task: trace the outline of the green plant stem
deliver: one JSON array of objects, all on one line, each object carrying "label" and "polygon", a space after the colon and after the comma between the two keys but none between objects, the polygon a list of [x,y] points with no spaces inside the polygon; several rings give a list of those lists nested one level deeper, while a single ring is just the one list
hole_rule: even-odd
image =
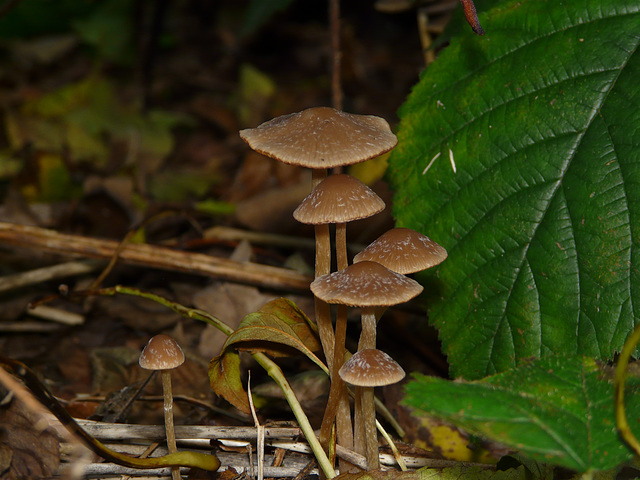
[{"label": "green plant stem", "polygon": [[402,456],[398,450],[393,440],[380,423],[376,419],[376,426],[386,441],[392,452],[402,472],[409,470],[408,469],[405,462]]},{"label": "green plant stem", "polygon": [[624,387],[628,363],[636,347],[640,341],[640,323],[638,323],[626,340],[617,361],[614,379],[614,393],[616,426],[624,441],[633,449],[636,455],[640,455],[640,443],[631,430],[627,420],[624,402]]},{"label": "green plant stem", "polygon": [[83,430],[40,381],[35,373],[25,365],[20,362],[0,356],[0,364],[24,380],[27,386],[33,393],[71,433],[78,437],[90,450],[107,461],[131,468],[142,469],[181,466],[192,468],[197,468],[208,471],[216,471],[220,465],[219,459],[214,455],[203,454],[199,452],[185,451],[174,453],[160,457],[148,458],[142,458],[134,457],[112,450]]},{"label": "green plant stem", "polygon": [[279,366],[264,354],[260,353],[255,353],[251,355],[265,370],[270,377],[275,381],[282,390],[293,413],[297,420],[300,427],[305,434],[306,439],[316,458],[320,467],[327,478],[334,478],[336,474],[333,467],[314,432],[296,396]]}]

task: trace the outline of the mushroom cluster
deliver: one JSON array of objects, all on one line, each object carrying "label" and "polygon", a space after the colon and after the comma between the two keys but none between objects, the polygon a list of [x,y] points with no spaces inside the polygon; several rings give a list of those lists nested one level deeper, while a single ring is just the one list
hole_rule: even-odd
[{"label": "mushroom cluster", "polygon": [[[354,164],[384,154],[395,147],[397,140],[386,121],[376,116],[350,114],[327,107],[316,107],[297,113],[278,117],[252,129],[241,130],[240,136],[257,152],[286,163],[313,168],[312,191],[294,212],[294,218],[302,223],[314,225],[316,238],[315,281],[310,285],[316,301],[315,315],[321,342],[331,375],[331,389],[319,440],[327,447],[331,426],[335,420],[338,443],[366,456],[368,470],[379,469],[377,434],[375,424],[374,387],[399,382],[405,376],[402,368],[386,354],[376,349],[377,310],[408,301],[421,293],[422,287],[415,281],[403,275],[434,266],[446,258],[446,250],[427,237],[412,230],[400,228],[389,231],[356,256],[353,264],[349,265],[346,246],[346,223],[381,213],[386,205],[373,191],[356,179],[346,174],[327,175],[326,169]],[[347,307],[361,308],[362,329],[357,353],[344,363]],[[335,224],[336,272],[331,272],[330,224]],[[354,423],[353,427],[345,382],[355,386]],[[336,304],[336,326],[334,332],[330,304]]]}]

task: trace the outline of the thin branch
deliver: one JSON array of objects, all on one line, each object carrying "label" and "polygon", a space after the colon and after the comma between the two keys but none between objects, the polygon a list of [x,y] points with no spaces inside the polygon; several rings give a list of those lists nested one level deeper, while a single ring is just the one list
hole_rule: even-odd
[{"label": "thin branch", "polygon": [[[222,278],[233,281],[277,289],[307,291],[311,280],[308,276],[286,269],[247,262],[238,262],[199,253],[185,252],[148,244],[126,244],[121,250],[118,260],[126,264],[142,265],[148,267]],[[0,222],[0,244],[12,245],[16,247],[51,252],[67,256],[79,256],[92,258],[111,259],[119,247],[118,242],[75,235],[63,234],[52,230],[3,222]]]}]

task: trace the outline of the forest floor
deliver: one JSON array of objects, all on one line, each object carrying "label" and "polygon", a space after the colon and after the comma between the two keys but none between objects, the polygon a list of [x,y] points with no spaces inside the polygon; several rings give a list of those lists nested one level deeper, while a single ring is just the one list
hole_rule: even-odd
[{"label": "forest floor", "polygon": [[[331,102],[326,1],[295,2],[252,31],[249,21],[249,2],[212,2],[192,0],[183,2],[160,2],[166,9],[158,37],[154,37],[154,2],[110,2],[112,10],[68,13],[67,25],[31,25],[19,5],[0,19],[13,25],[18,33],[0,41],[0,104],[3,110],[0,134],[0,222],[33,226],[83,237],[121,241],[131,229],[148,219],[134,240],[225,258],[289,268],[308,275],[313,270],[312,230],[295,223],[290,213],[309,191],[309,174],[300,168],[283,165],[250,151],[237,133],[276,116]],[[174,374],[174,392],[187,398],[176,402],[176,424],[253,425],[211,392],[207,373],[208,361],[219,353],[225,337],[214,329],[137,298],[120,296],[68,299],[57,296],[62,283],[72,291],[89,288],[107,264],[101,260],[87,272],[0,290],[0,353],[31,366],[76,418],[105,418],[104,398],[147,377],[136,361],[143,346],[154,333],[169,333],[183,346],[189,361]],[[345,111],[381,116],[397,127],[397,112],[425,65],[414,9],[394,14],[377,11],[371,1],[343,2],[342,64]],[[100,285],[127,284],[209,312],[232,326],[273,298],[285,295],[312,317],[312,298],[309,292],[275,288],[260,281],[241,283],[207,276],[118,262]],[[439,352],[436,334],[428,328],[424,305],[417,301],[389,311],[381,323],[380,348],[391,354],[408,371],[446,376],[446,361]],[[0,275],[4,278],[30,270],[84,259],[80,255],[0,242]],[[319,425],[329,384],[312,374],[314,365],[298,358],[280,361],[314,426]],[[386,200],[386,212],[348,228],[349,242],[364,246],[393,225],[391,199],[379,162],[354,171]],[[293,418],[264,373],[247,357],[242,365],[252,371],[252,389],[263,401],[258,411],[263,422]],[[162,424],[159,381],[152,381],[121,421],[140,424]],[[419,426],[400,405],[401,384],[381,391],[386,404],[407,433],[406,442],[428,446],[418,435]],[[264,238],[241,240],[243,235],[224,236],[212,227],[239,229],[252,234],[276,233],[290,240],[286,246],[274,245]],[[70,313],[74,325],[59,324],[46,313],[35,316],[29,305],[45,298],[45,305]],[[432,17],[432,34],[436,36],[456,2],[437,1],[431,6],[445,12]],[[356,311],[350,313],[349,344],[354,346],[359,330]],[[227,414],[201,407],[191,398],[217,407]],[[98,37],[108,31],[108,42]]]}]

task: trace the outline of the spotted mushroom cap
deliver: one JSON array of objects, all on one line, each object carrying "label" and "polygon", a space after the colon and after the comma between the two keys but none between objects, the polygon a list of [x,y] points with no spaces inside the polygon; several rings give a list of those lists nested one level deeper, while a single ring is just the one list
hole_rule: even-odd
[{"label": "spotted mushroom cap", "polygon": [[382,235],[354,257],[354,263],[366,260],[378,262],[393,271],[404,274],[412,273],[427,269],[439,264],[447,258],[447,250],[426,236],[414,230],[406,228],[393,228]]},{"label": "spotted mushroom cap", "polygon": [[167,370],[175,368],[181,365],[185,360],[184,354],[178,343],[172,338],[167,335],[160,334],[151,338],[141,353],[139,360],[140,367],[149,370]]},{"label": "spotted mushroom cap", "polygon": [[393,384],[398,382],[405,377],[405,373],[401,366],[391,358],[388,354],[376,349],[366,349],[356,353],[340,368],[339,373],[340,377],[346,382],[352,385],[366,387],[375,387]]},{"label": "spotted mushroom cap", "polygon": [[346,269],[318,277],[310,285],[311,289],[315,296],[328,303],[335,304],[341,304],[358,307],[378,307],[394,305],[405,302],[419,295],[424,288],[414,280],[392,271],[375,262],[363,261],[358,263],[350,265]]},{"label": "spotted mushroom cap", "polygon": [[397,139],[384,119],[370,115],[357,115],[344,112],[328,107],[313,107],[300,112],[281,116],[266,122],[255,128],[240,130],[240,136],[254,150],[262,154],[286,163],[316,169],[355,164],[380,155],[393,149],[397,143]]},{"label": "spotted mushroom cap", "polygon": [[356,178],[346,174],[337,174],[329,176],[319,183],[294,211],[293,216],[299,222],[307,224],[313,224],[344,223],[369,217],[382,211],[385,207],[384,201],[372,190]]}]

